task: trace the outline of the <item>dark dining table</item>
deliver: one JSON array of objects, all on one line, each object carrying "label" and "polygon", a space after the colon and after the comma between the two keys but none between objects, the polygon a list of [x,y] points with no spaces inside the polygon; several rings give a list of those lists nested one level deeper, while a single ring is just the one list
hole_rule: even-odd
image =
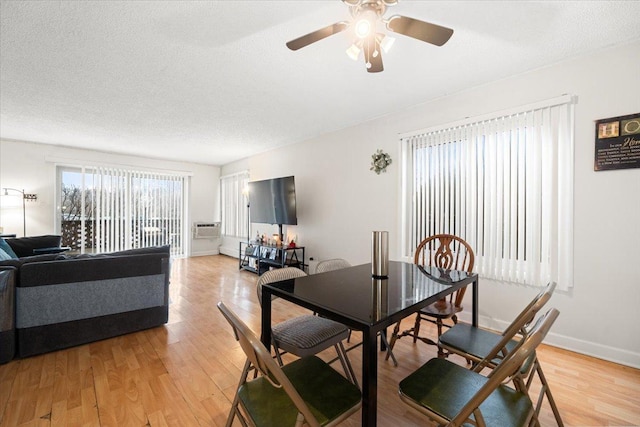
[{"label": "dark dining table", "polygon": [[472,324],[477,327],[478,317],[478,275],[460,271],[448,270],[402,262],[389,261],[388,278],[373,278],[371,263],[328,272],[263,285],[261,339],[268,349],[271,344],[271,296],[279,297],[311,310],[323,316],[344,324],[352,329],[362,331],[363,338],[362,375],[362,426],[375,427],[377,422],[377,365],[378,361],[377,334],[393,324],[465,286],[472,284]]}]

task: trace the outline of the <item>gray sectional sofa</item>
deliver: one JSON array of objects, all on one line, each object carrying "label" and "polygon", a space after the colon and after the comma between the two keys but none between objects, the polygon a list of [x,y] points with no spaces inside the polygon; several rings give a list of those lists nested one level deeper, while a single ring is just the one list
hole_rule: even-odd
[{"label": "gray sectional sofa", "polygon": [[[169,246],[163,246],[94,255],[79,255],[53,254],[23,257],[0,262],[0,363],[7,362],[13,355],[10,335],[14,335],[15,356],[22,358],[116,336],[161,325],[168,321],[170,259]],[[13,309],[14,328],[9,327]],[[11,240],[7,238],[6,243],[13,247]]]}]

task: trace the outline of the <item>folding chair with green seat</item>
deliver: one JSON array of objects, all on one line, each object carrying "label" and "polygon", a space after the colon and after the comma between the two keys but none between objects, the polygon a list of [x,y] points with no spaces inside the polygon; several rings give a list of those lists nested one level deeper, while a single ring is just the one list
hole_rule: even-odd
[{"label": "folding chair with green seat", "polygon": [[[316,268],[316,273],[320,273],[332,271],[341,269],[351,267],[351,264],[347,261],[343,259],[339,258],[324,260],[319,262]],[[393,363],[396,368],[398,365],[397,361],[387,340],[386,334],[380,333],[379,335],[383,344],[386,349],[387,353],[385,360],[391,357]],[[360,342],[348,348],[347,351],[353,350],[363,344]],[[347,340],[348,343],[350,341],[351,331],[350,331]]]},{"label": "folding chair with green seat", "polygon": [[[522,366],[543,340],[559,314],[558,310],[550,309],[545,315],[539,318],[531,332],[517,344],[514,348],[486,377],[476,372],[469,370],[446,359],[433,358],[399,383],[399,394],[402,401],[426,415],[439,424],[453,427],[472,424],[482,427],[488,426],[515,427],[538,424],[537,415],[520,374]],[[515,389],[505,385],[509,380],[513,381]]]},{"label": "folding chair with green seat", "polygon": [[[551,281],[527,306],[505,330],[502,334],[474,327],[468,324],[458,324],[445,332],[440,338],[439,345],[450,353],[461,355],[473,363],[472,369],[479,373],[484,367],[493,368],[518,344],[517,335],[521,339],[529,333],[527,329],[537,314],[548,301],[553,293],[556,284]],[[536,404],[536,414],[539,414],[543,401],[544,396],[546,395],[558,425],[562,427],[563,423],[558,409],[535,352],[524,364],[521,374],[526,380],[526,389],[530,388],[536,372],[541,382],[541,389]]]},{"label": "folding chair with green seat", "polygon": [[[348,338],[350,329],[338,322],[312,314],[307,314],[288,319],[272,327],[272,342],[279,365],[284,365],[281,356],[283,351],[301,357],[314,355],[333,346],[347,378],[357,386],[357,379],[347,355],[342,341]],[[262,285],[306,276],[306,272],[294,267],[286,267],[265,272],[257,281],[257,292],[258,300],[262,305]]]},{"label": "folding chair with green seat", "polygon": [[[236,415],[243,425],[266,426],[334,426],[343,421],[358,410],[361,406],[361,393],[359,389],[317,356],[304,357],[282,367],[275,362],[270,352],[245,324],[229,309],[220,301],[217,306],[233,329],[235,336],[247,357],[227,421],[226,426],[230,427]],[[262,375],[248,381],[249,372],[255,369]]]}]

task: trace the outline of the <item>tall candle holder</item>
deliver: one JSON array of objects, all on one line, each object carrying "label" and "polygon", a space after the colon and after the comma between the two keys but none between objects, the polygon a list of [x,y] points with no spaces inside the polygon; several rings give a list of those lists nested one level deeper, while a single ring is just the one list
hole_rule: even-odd
[{"label": "tall candle holder", "polygon": [[388,277],[389,253],[388,250],[388,231],[372,231],[372,277],[382,279]]}]

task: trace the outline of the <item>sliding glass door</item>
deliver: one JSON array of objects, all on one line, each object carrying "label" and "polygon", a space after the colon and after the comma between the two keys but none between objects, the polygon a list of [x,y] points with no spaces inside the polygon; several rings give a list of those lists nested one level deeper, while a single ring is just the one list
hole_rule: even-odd
[{"label": "sliding glass door", "polygon": [[161,245],[170,245],[172,256],[185,256],[187,239],[186,214],[186,190],[187,180],[186,176],[111,168],[90,167],[58,167],[59,224],[64,244],[81,253],[99,253]]}]

